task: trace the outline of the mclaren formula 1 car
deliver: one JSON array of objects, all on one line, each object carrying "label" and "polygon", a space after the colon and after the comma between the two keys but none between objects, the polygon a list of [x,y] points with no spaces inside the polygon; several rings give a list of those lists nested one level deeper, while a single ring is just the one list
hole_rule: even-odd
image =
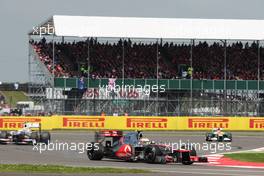
[{"label": "mclaren formula 1 car", "polygon": [[210,132],[206,133],[206,141],[212,142],[216,141],[214,142],[232,142],[232,134],[228,132],[222,132],[224,131],[220,128],[214,128],[213,127],[212,132]]},{"label": "mclaren formula 1 car", "polygon": [[0,144],[26,144],[33,145],[37,143],[43,143],[48,144],[48,143],[50,139],[50,133],[48,132],[41,131],[41,124],[39,123],[29,123],[27,122],[22,125],[25,126],[21,129],[16,131],[0,131]]},{"label": "mclaren formula 1 car", "polygon": [[196,162],[207,162],[207,157],[198,157],[194,148],[190,149],[186,148],[174,149],[170,146],[163,144],[156,144],[155,142],[143,137],[141,132],[130,132],[124,135],[122,131],[100,131],[95,133],[95,141],[92,143],[93,145],[92,149],[88,150],[87,151],[88,158],[91,160],[100,160],[104,158],[118,159],[128,161],[136,161],[150,163],[158,163],[162,164],[169,163],[181,163],[185,165],[190,165]]}]

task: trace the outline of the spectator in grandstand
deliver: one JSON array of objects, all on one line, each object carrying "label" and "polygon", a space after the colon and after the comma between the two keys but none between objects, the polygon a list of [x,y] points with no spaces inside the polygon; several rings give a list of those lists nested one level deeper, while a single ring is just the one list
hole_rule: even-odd
[{"label": "spectator in grandstand", "polygon": [[4,104],[5,99],[3,95],[1,93],[0,95],[0,104]]},{"label": "spectator in grandstand", "polygon": [[[158,66],[159,71],[157,76],[157,43],[146,44],[142,43],[133,43],[129,40],[124,42],[125,57],[124,62],[125,66],[124,71],[125,78],[151,78],[170,79],[177,79],[181,75],[180,65],[186,65],[190,70],[186,69],[186,76],[195,79],[224,79],[224,46],[220,43],[215,43],[209,44],[206,42],[199,42],[193,47],[192,68],[190,66],[190,50],[191,46],[186,44],[165,43],[159,46],[159,51]],[[120,78],[123,76],[122,65],[122,42],[114,43],[101,43],[94,39],[90,41],[90,63],[91,69],[84,67],[86,65],[88,56],[87,51],[88,50],[87,41],[82,41],[69,43],[65,42],[59,43],[55,43],[55,62],[53,64],[52,43],[48,42],[43,38],[40,42],[30,41],[34,49],[39,56],[40,60],[44,63],[49,71],[58,77],[87,76],[88,69],[91,78],[111,78],[112,76]],[[226,61],[227,79],[252,80],[257,80],[257,46],[254,42],[251,44],[247,43],[243,45],[240,41],[227,46],[227,59]],[[264,70],[264,63],[260,63],[261,70]],[[264,78],[264,72],[261,72],[261,78]],[[262,53],[261,57],[264,57]]]}]

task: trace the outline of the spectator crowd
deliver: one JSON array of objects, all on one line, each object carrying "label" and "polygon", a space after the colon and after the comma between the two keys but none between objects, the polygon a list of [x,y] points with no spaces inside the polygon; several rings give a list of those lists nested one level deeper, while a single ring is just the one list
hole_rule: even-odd
[{"label": "spectator crowd", "polygon": [[[230,80],[254,80],[258,79],[258,47],[256,43],[243,43],[239,42],[228,44],[226,48],[226,62],[225,60],[225,48],[223,43],[212,43],[202,42],[196,43],[193,47],[189,44],[184,43],[180,44],[170,42],[152,43],[132,42],[128,39],[123,42],[121,40],[115,43],[105,42],[99,42],[95,39],[88,41],[68,42],[55,42],[54,46],[54,73],[56,77],[79,77],[83,76],[88,77],[88,73],[91,78],[122,78],[124,70],[124,78],[138,78],[142,79],[149,78],[156,78],[157,73],[160,79],[170,79],[189,78],[182,72],[186,72],[196,79],[224,79],[225,63],[226,63],[226,77]],[[41,62],[45,64],[48,70],[53,74],[53,43],[47,42],[44,38],[40,41],[29,41],[38,55]],[[264,80],[264,59],[263,49],[261,46],[260,51],[260,78]]]}]

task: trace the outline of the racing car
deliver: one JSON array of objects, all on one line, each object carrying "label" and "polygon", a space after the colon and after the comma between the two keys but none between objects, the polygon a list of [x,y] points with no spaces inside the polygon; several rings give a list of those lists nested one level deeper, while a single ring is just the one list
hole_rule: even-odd
[{"label": "racing car", "polygon": [[223,132],[223,129],[221,128],[214,128],[213,127],[212,132],[210,132],[206,133],[206,141],[213,142],[211,141],[222,142],[232,142],[232,134],[228,132]]},{"label": "racing car", "polygon": [[48,143],[50,140],[51,136],[49,132],[47,132],[41,131],[41,123],[25,122],[22,129],[15,131],[0,131],[0,144],[24,144],[33,145],[37,143],[43,143],[48,144]]},{"label": "racing car", "polygon": [[189,149],[189,147],[183,147],[179,149],[172,149],[172,147],[164,144],[157,144],[153,141],[151,141],[147,138],[143,138],[142,132],[130,132],[124,135],[122,131],[116,131],[100,131],[95,133],[95,139],[93,143],[92,141],[93,147],[89,150],[87,150],[87,155],[90,160],[102,160],[103,158],[118,159],[128,161],[134,161],[150,163],[158,163],[162,164],[171,163],[181,163],[185,165],[190,165],[196,162],[208,162],[207,157],[198,157],[194,148]]}]

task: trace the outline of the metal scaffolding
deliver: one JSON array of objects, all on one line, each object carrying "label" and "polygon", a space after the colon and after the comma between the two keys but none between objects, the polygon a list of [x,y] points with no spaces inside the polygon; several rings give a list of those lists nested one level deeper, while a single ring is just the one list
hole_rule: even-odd
[{"label": "metal scaffolding", "polygon": [[[81,97],[77,98],[71,98],[63,99],[57,98],[56,91],[57,88],[54,85],[55,73],[56,51],[55,40],[56,36],[53,36],[52,43],[52,74],[48,71],[44,64],[40,61],[39,57],[30,44],[29,45],[29,76],[30,80],[29,95],[34,99],[37,104],[45,105],[46,111],[50,111],[59,114],[99,114],[103,112],[111,114],[116,112],[120,114],[128,113],[138,115],[210,115],[214,116],[216,115],[249,116],[263,116],[264,109],[262,104],[262,92],[260,89],[261,69],[260,71],[261,59],[261,48],[260,41],[257,41],[257,70],[258,89],[255,91],[227,90],[227,71],[228,73],[227,63],[229,58],[228,53],[227,40],[219,41],[223,43],[223,54],[224,86],[223,91],[219,90],[202,90],[198,91],[193,89],[193,78],[192,73],[189,79],[190,81],[190,90],[169,90],[164,94],[158,93],[153,93],[147,98],[138,100],[134,99],[115,99],[114,97],[111,99],[85,99]],[[150,42],[156,46],[155,51],[156,68],[155,72],[156,76],[156,84],[159,85],[160,78],[159,71],[160,66],[159,63],[161,56],[160,50],[163,46],[163,39],[154,39]],[[126,48],[125,43],[128,39],[122,38],[121,41],[122,44],[120,49],[121,53],[121,62],[120,69],[122,73],[122,84],[125,85],[126,71]],[[88,71],[87,78],[92,78],[90,72],[93,46],[91,44],[91,38],[86,38],[87,48],[87,59],[86,57]],[[196,60],[194,48],[197,40],[191,39],[189,42],[189,58],[190,63],[189,67],[193,70],[193,60]],[[47,87],[52,89],[52,98],[47,98],[46,91]],[[71,110],[68,110],[66,104],[73,107]],[[89,79],[87,80],[88,89],[90,85]]]}]

